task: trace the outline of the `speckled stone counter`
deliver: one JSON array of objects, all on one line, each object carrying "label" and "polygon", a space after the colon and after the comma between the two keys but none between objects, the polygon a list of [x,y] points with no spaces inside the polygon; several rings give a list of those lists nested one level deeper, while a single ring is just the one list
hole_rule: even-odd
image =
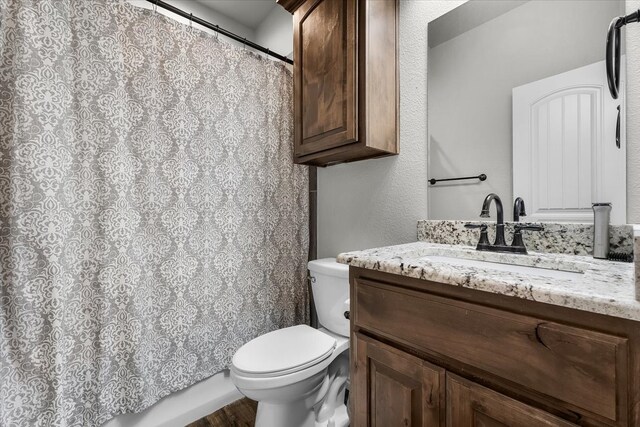
[{"label": "speckled stone counter", "polygon": [[[545,230],[538,232],[523,232],[523,239],[528,250],[545,253],[556,253],[576,255],[587,255],[592,254],[593,242],[593,224],[581,223],[536,223],[543,226]],[[476,246],[479,238],[479,231],[475,229],[468,229],[463,226],[470,221],[433,220],[423,220],[418,222],[418,241],[445,244],[459,244]],[[610,252],[629,254],[633,253],[634,241],[633,225],[610,225]],[[495,239],[495,221],[471,221],[473,223],[487,223],[490,242]],[[512,240],[514,222],[507,222],[505,228],[505,235],[508,242]]]},{"label": "speckled stone counter", "polygon": [[[358,267],[447,284],[592,312],[640,321],[640,303],[635,298],[635,281],[634,264],[599,260],[586,256],[533,253],[526,255],[503,254],[476,251],[473,247],[418,242],[407,244],[338,254],[338,262]],[[444,257],[479,260],[572,272],[571,277],[551,278],[542,274],[502,271],[490,268],[452,264],[437,258]]]}]

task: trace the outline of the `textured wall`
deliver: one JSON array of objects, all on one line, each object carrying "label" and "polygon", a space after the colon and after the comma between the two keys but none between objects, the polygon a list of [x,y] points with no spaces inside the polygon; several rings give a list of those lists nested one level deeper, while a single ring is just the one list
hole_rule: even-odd
[{"label": "textured wall", "polygon": [[[640,223],[640,24],[629,24],[625,30],[626,34],[627,70],[627,96],[626,100],[627,110],[626,122],[627,126],[627,223]],[[631,13],[639,7],[637,1],[626,0],[627,13]]]},{"label": "textured wall", "polygon": [[415,241],[417,220],[427,217],[427,143],[427,80],[426,76],[427,22],[465,2],[457,0],[400,1],[400,89],[401,99],[400,122],[400,155],[386,158],[340,165],[318,170],[318,257],[334,256],[341,252],[399,243]]},{"label": "textured wall", "polygon": [[[464,0],[434,0],[428,1],[400,0],[400,57],[401,91],[400,136],[401,154],[397,156],[329,167],[318,171],[318,257],[335,256],[338,252],[416,241],[416,222],[427,217],[427,143],[427,80],[426,75],[427,23],[466,1]],[[627,76],[628,210],[628,223],[640,223],[640,24],[632,24],[626,29],[627,49]],[[627,13],[638,7],[637,1],[627,0]]]},{"label": "textured wall", "polygon": [[[428,219],[477,220],[481,202],[488,193],[496,193],[503,199],[506,217],[511,217],[514,197],[523,195],[513,193],[513,157],[512,88],[604,60],[604,33],[611,19],[624,13],[624,2],[608,0],[590,1],[582,7],[576,7],[576,0],[556,0],[552,2],[530,1],[472,29],[466,29],[455,37],[435,46],[433,42],[439,34],[430,27],[430,49],[428,55],[429,176],[442,178],[487,173],[489,178],[485,182],[469,181],[451,185],[439,184],[428,189]],[[465,4],[463,16],[478,15],[470,6],[478,8],[487,7],[481,2]],[[624,207],[614,204],[614,211],[619,211],[618,220],[625,216]],[[604,134],[614,151],[614,133]],[[447,16],[447,31],[458,24],[449,22]],[[487,49],[486,46],[500,46],[496,49]],[[515,164],[516,170],[524,165]]]}]

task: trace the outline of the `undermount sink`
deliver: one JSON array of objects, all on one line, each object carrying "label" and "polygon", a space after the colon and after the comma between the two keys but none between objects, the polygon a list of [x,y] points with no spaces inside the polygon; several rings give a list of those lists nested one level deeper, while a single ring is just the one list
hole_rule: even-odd
[{"label": "undermount sink", "polygon": [[512,273],[528,275],[535,275],[555,279],[573,280],[579,278],[583,275],[583,271],[571,271],[519,265],[509,264],[472,259],[460,258],[438,255],[430,255],[423,258],[424,259],[436,263],[440,262],[456,266],[478,268],[486,270],[493,270]]}]

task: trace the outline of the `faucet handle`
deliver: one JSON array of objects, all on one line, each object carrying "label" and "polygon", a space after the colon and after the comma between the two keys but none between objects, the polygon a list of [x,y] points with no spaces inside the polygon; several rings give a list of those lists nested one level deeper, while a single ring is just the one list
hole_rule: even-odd
[{"label": "faucet handle", "polygon": [[471,229],[480,229],[482,233],[483,232],[484,232],[488,229],[487,224],[481,224],[467,223],[463,226],[466,228]]},{"label": "faucet handle", "polygon": [[522,248],[523,252],[521,252],[526,254],[526,250],[524,242],[522,236],[522,230],[535,231],[543,231],[544,227],[540,225],[530,224],[525,224],[517,223],[514,227],[514,232],[512,244],[512,247]]},{"label": "faucet handle", "polygon": [[543,231],[544,227],[540,225],[532,224],[524,224],[517,223],[514,227],[515,233],[519,233],[521,230],[536,231]]},{"label": "faucet handle", "polygon": [[488,230],[487,232],[488,227],[487,224],[479,224],[467,223],[463,226],[468,229],[480,229],[481,233],[480,234],[480,238],[478,243],[477,248],[485,247],[490,245],[488,238]]}]

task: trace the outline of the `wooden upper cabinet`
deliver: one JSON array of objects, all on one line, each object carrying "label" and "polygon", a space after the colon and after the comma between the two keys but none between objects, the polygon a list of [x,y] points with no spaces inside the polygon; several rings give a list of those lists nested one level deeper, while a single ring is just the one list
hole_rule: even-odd
[{"label": "wooden upper cabinet", "polygon": [[397,36],[398,0],[281,0],[280,4],[294,13],[294,155],[297,163],[324,166],[335,163],[359,160],[398,153],[398,110],[399,106]]},{"label": "wooden upper cabinet", "polygon": [[368,426],[375,427],[407,426],[422,427],[445,427],[444,405],[445,395],[445,370],[411,355],[359,334],[355,334],[355,338],[351,345],[355,348],[355,360],[352,359],[352,403],[353,407],[351,420],[354,427]]},{"label": "wooden upper cabinet", "polygon": [[294,56],[298,61],[294,63],[295,97],[295,157],[301,157],[344,145],[357,142],[357,108],[355,27],[356,27],[355,0],[321,0],[307,2],[294,14]]}]

